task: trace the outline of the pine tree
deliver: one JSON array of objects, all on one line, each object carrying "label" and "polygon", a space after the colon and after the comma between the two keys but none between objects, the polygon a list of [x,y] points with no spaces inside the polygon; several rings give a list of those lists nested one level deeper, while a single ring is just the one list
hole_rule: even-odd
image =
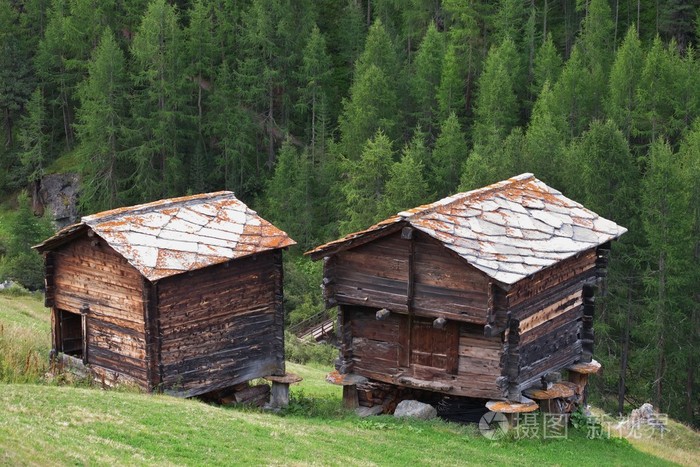
[{"label": "pine tree", "polygon": [[21,110],[27,102],[32,91],[32,83],[33,79],[31,71],[30,46],[26,30],[21,27],[20,13],[9,0],[0,0],[0,60],[0,110],[4,128],[5,138],[4,147],[9,148],[14,147],[14,131],[15,123],[19,117]]},{"label": "pine tree", "polygon": [[205,133],[208,140],[213,141],[214,161],[218,176],[218,184],[228,190],[232,190],[241,198],[254,195],[264,184],[263,177],[263,164],[260,159],[260,152],[256,150],[255,139],[257,130],[250,113],[242,106],[240,94],[237,90],[238,83],[228,63],[224,61],[218,68],[215,74],[210,102],[210,111],[206,114]]},{"label": "pine tree", "polygon": [[437,98],[440,111],[439,117],[442,119],[448,118],[451,113],[463,115],[465,111],[465,91],[464,76],[466,73],[456,47],[451,43],[449,43],[446,50],[442,65],[439,88],[438,86]]},{"label": "pine tree", "polygon": [[477,99],[475,103],[475,116],[473,140],[474,145],[483,145],[494,144],[498,141],[503,141],[517,123],[519,112],[516,91],[516,83],[520,78],[520,71],[517,65],[518,60],[514,42],[507,37],[498,47],[492,47],[486,60],[483,72],[479,79]]},{"label": "pine tree", "polygon": [[430,175],[431,186],[435,188],[437,192],[437,196],[441,198],[452,194],[459,184],[461,171],[468,152],[466,141],[459,122],[455,113],[451,113],[449,117],[442,123],[439,135],[437,139],[432,153],[431,176]]},{"label": "pine tree", "polygon": [[565,118],[568,124],[567,140],[577,136],[587,129],[590,122],[597,115],[595,110],[598,105],[598,101],[603,89],[594,87],[594,81],[586,65],[580,47],[575,47],[563,68],[558,81],[552,85],[554,110],[560,117]]},{"label": "pine tree", "polygon": [[438,125],[439,104],[437,95],[440,84],[442,69],[442,62],[445,52],[445,45],[444,36],[437,29],[435,25],[431,23],[419,47],[412,65],[411,91],[415,104],[415,118],[418,124],[433,136]]},{"label": "pine tree", "polygon": [[642,219],[647,245],[644,252],[649,266],[644,282],[646,290],[646,319],[642,320],[639,331],[645,335],[646,341],[656,344],[641,352],[647,368],[653,369],[654,373],[646,377],[653,382],[651,390],[653,405],[668,413],[670,397],[666,383],[673,375],[673,351],[678,345],[679,333],[672,331],[683,321],[681,297],[689,259],[686,250],[690,240],[689,193],[685,184],[680,165],[668,142],[660,138],[651,145],[648,157],[647,169],[641,184],[642,202]]},{"label": "pine tree", "polygon": [[616,53],[609,80],[608,95],[606,102],[606,114],[622,131],[626,138],[630,138],[632,133],[634,118],[637,107],[637,89],[644,61],[644,57],[640,41],[637,36],[636,30],[633,25],[628,31],[622,44]]},{"label": "pine tree", "polygon": [[685,284],[682,288],[687,294],[687,310],[681,333],[685,338],[679,349],[685,354],[679,357],[680,365],[685,367],[684,393],[685,398],[683,410],[678,412],[683,414],[683,419],[688,422],[693,422],[698,403],[698,362],[700,362],[700,293],[696,286],[700,281],[700,119],[694,123],[684,139],[680,151],[680,159],[684,180],[687,185],[688,193],[688,204],[689,208],[686,214],[690,224],[690,241],[688,245],[687,252],[689,263],[685,276]]},{"label": "pine tree", "polygon": [[494,20],[495,34],[495,42],[500,42],[507,38],[517,43],[519,42],[523,33],[522,25],[526,23],[527,12],[525,7],[525,3],[521,0],[500,0],[498,3],[498,8],[496,12]]},{"label": "pine tree", "polygon": [[78,70],[69,68],[67,61],[71,56],[69,23],[67,17],[67,7],[64,0],[54,0],[47,14],[47,23],[44,35],[39,44],[34,63],[40,83],[45,93],[47,106],[55,110],[50,113],[61,115],[60,121],[50,122],[57,133],[62,135],[66,149],[71,149],[74,141],[73,127],[75,103],[73,93],[75,87],[81,78]]},{"label": "pine tree", "polygon": [[393,151],[389,139],[380,128],[372,139],[368,140],[358,161],[347,160],[347,171],[348,181],[341,187],[345,198],[345,219],[341,223],[341,231],[346,233],[365,229],[381,219],[383,214],[382,210],[385,196],[385,185],[388,179],[393,160]]},{"label": "pine tree", "polygon": [[573,161],[565,160],[563,155],[566,141],[566,122],[556,111],[554,91],[550,91],[549,85],[546,81],[535,104],[525,137],[525,149],[524,154],[525,170],[531,172],[551,186],[558,187],[564,187],[567,173],[575,172],[571,167]]},{"label": "pine tree", "polygon": [[190,88],[196,112],[196,125],[198,136],[201,142],[203,135],[204,115],[206,111],[206,90],[211,88],[212,74],[216,69],[218,53],[214,27],[212,6],[202,0],[195,0],[189,13],[190,22],[188,27],[184,30],[185,54],[183,58],[187,64],[186,71],[188,77],[192,84]]},{"label": "pine tree", "polygon": [[8,240],[5,246],[5,255],[0,258],[0,276],[9,278],[32,290],[38,289],[44,286],[43,260],[41,256],[31,249],[31,247],[49,237],[53,232],[48,218],[37,218],[32,211],[31,201],[26,192],[21,192],[17,199],[18,205],[8,229]]},{"label": "pine tree", "polygon": [[385,188],[385,196],[380,217],[387,217],[391,215],[429,202],[429,188],[424,176],[425,168],[420,159],[421,148],[410,145],[405,145],[402,155],[401,160],[392,164]]},{"label": "pine tree", "polygon": [[269,219],[296,239],[304,250],[314,245],[313,228],[313,167],[308,152],[297,150],[288,138],[282,145],[279,152],[273,177],[270,180],[266,191]]},{"label": "pine tree", "polygon": [[380,129],[387,134],[393,134],[400,129],[399,121],[397,117],[398,105],[396,91],[390,78],[382,69],[373,64],[356,76],[350,91],[350,98],[343,101],[343,113],[339,116],[340,146],[342,154],[350,159],[355,160],[359,158],[366,140]]},{"label": "pine tree", "polygon": [[554,83],[558,80],[562,67],[562,59],[553,42],[551,33],[548,33],[546,39],[538,49],[535,57],[534,64],[533,88],[531,90],[532,95],[538,96],[545,82]]},{"label": "pine tree", "polygon": [[78,153],[80,158],[81,182],[81,202],[84,212],[97,212],[117,207],[121,185],[126,175],[124,149],[125,126],[128,113],[128,105],[126,98],[128,86],[125,58],[110,29],[107,27],[88,67],[88,78],[80,85],[78,94],[81,104],[77,114]]},{"label": "pine tree", "polygon": [[594,121],[586,132],[570,144],[566,151],[566,159],[569,166],[568,181],[564,186],[570,187],[572,197],[603,217],[613,220],[621,225],[628,225],[636,215],[639,180],[638,171],[635,160],[631,153],[626,138],[613,122],[609,120],[605,122]]},{"label": "pine tree", "polygon": [[37,88],[33,93],[29,101],[26,115],[22,118],[19,136],[19,140],[21,147],[20,159],[26,175],[26,181],[37,186],[44,173],[44,169],[48,160],[48,152],[49,136],[46,128],[47,122],[44,97],[41,89]]},{"label": "pine tree", "polygon": [[635,116],[633,135],[641,138],[641,144],[649,144],[666,135],[671,138],[675,138],[679,130],[679,123],[675,114],[675,110],[678,105],[676,101],[679,96],[674,95],[675,84],[678,77],[677,71],[680,59],[674,49],[665,47],[658,35],[646,56],[637,91],[638,109]]},{"label": "pine tree", "polygon": [[183,43],[176,10],[163,0],[153,0],[149,5],[134,39],[131,50],[134,60],[134,73],[133,78],[135,89],[132,105],[133,117],[132,151],[133,163],[136,169],[129,194],[132,201],[141,201],[182,194],[185,189],[184,162],[182,144],[189,139],[186,107],[185,78],[181,72]]},{"label": "pine tree", "polygon": [[299,73],[299,81],[301,85],[297,107],[301,110],[309,124],[304,126],[310,130],[307,138],[309,142],[312,160],[313,164],[323,151],[325,144],[329,100],[328,96],[332,71],[330,58],[327,53],[325,39],[318,27],[314,26],[304,49],[302,57],[302,67]]}]

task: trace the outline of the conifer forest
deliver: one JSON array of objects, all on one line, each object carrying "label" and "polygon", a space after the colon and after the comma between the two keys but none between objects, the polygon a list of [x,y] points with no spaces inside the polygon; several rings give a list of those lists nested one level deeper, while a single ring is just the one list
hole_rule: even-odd
[{"label": "conifer forest", "polygon": [[[301,254],[312,247],[353,231],[360,230],[397,212],[528,171],[590,209],[630,229],[613,247],[606,290],[597,298],[595,357],[604,365],[591,390],[592,402],[614,413],[651,402],[657,409],[694,426],[700,425],[700,0],[0,0],[0,200],[15,208],[18,193],[30,198],[46,173],[68,171],[80,173],[80,214],[175,196],[227,189],[289,234],[300,244],[287,254],[285,270],[287,312],[297,319],[323,310],[319,263],[312,263]],[[7,230],[0,251],[5,271],[31,270],[28,246],[47,232],[21,195],[16,210],[19,220]]]}]

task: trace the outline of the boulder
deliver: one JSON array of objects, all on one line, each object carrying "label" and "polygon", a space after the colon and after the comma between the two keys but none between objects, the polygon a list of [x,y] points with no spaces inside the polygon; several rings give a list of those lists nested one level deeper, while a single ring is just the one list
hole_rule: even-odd
[{"label": "boulder", "polygon": [[78,175],[74,173],[48,174],[42,178],[38,194],[40,199],[41,205],[48,210],[57,227],[61,228],[76,222],[79,218],[77,205],[78,201],[79,181]]},{"label": "boulder", "polygon": [[414,400],[404,400],[399,403],[396,408],[394,414],[395,417],[410,417],[424,420],[428,420],[437,417],[437,410],[433,406]]}]

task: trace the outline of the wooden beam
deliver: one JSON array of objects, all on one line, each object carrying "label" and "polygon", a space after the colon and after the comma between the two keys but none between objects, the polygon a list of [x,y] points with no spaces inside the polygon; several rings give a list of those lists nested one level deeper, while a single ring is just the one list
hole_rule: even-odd
[{"label": "wooden beam", "polygon": [[90,309],[89,305],[85,304],[80,308],[81,320],[82,344],[82,358],[83,364],[89,364],[88,355],[88,313]]}]

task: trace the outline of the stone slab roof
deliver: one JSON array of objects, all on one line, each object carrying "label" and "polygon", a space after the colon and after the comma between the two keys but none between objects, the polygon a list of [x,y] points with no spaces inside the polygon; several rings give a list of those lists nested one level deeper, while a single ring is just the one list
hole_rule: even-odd
[{"label": "stone slab roof", "polygon": [[470,264],[498,282],[510,285],[556,263],[617,238],[626,232],[625,228],[596,214],[535,178],[532,174],[526,173],[477,190],[456,194],[433,203],[402,212],[363,231],[350,234],[338,240],[322,245],[307,253],[313,258],[318,258],[351,248],[362,242],[363,238],[393,231],[392,227],[406,223],[439,241]]},{"label": "stone slab roof", "polygon": [[35,247],[39,251],[51,250],[90,229],[123,257],[145,277],[152,281],[269,250],[287,247],[296,244],[288,235],[265,220],[235,197],[231,191],[217,192],[163,200],[145,204],[111,210],[84,217],[78,223],[65,228],[52,237]]}]

